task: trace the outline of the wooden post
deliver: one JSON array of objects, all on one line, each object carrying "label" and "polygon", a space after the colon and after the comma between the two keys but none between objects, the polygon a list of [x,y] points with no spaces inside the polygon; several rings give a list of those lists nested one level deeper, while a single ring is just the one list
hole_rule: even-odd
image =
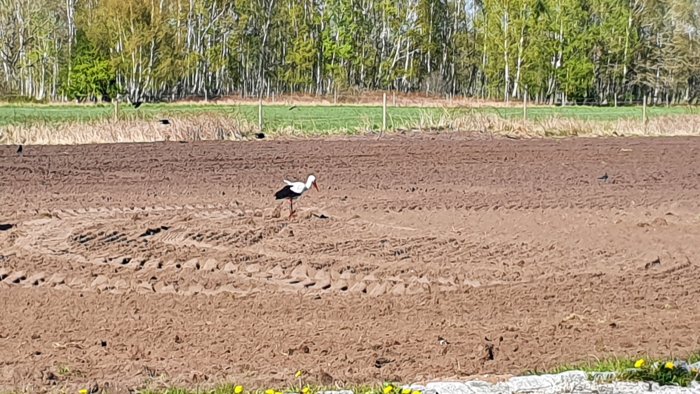
[{"label": "wooden post", "polygon": [[647,118],[647,98],[646,93],[643,97],[643,104],[642,113],[643,123],[646,124],[648,119]]},{"label": "wooden post", "polygon": [[386,93],[383,93],[383,115],[382,128],[382,132],[386,131],[387,127],[387,97]]},{"label": "wooden post", "polygon": [[262,98],[261,96],[259,100],[258,113],[258,121],[259,131],[262,131],[263,129],[263,109]]},{"label": "wooden post", "polygon": [[523,101],[523,119],[526,120],[528,119],[527,108],[528,94],[528,90],[526,87],[525,89]]},{"label": "wooden post", "polygon": [[337,105],[337,88],[334,88],[334,105]]},{"label": "wooden post", "polygon": [[396,107],[397,105],[396,91],[394,91],[392,95],[393,95],[393,107]]},{"label": "wooden post", "polygon": [[118,95],[115,99],[114,104],[114,122],[118,122],[119,118],[119,100]]}]

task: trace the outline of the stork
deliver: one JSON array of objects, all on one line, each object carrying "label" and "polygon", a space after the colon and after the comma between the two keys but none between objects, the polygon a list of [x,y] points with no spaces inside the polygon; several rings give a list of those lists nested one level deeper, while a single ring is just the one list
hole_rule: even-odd
[{"label": "stork", "polygon": [[316,177],[313,175],[309,175],[306,182],[292,182],[287,180],[283,180],[286,185],[281,189],[275,193],[276,200],[282,200],[289,199],[290,205],[290,213],[289,218],[291,218],[295,212],[293,208],[293,201],[299,198],[308,190],[313,186],[318,192],[319,190],[316,181]]}]

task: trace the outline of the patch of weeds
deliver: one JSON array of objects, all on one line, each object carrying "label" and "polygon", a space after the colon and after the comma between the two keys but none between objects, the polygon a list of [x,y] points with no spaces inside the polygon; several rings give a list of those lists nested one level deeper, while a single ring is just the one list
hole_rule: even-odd
[{"label": "patch of weeds", "polygon": [[685,387],[689,386],[692,381],[700,381],[700,371],[694,368],[690,368],[688,364],[684,362],[675,363],[671,361],[664,362],[658,361],[650,365],[643,359],[639,359],[635,364],[635,368],[629,369],[620,373],[620,380],[641,381],[649,381],[658,383],[660,385],[673,385]]},{"label": "patch of weeds", "polygon": [[69,366],[63,365],[59,365],[57,369],[57,370],[56,374],[61,377],[66,377],[71,375],[72,374],[72,370]]},{"label": "patch of weeds", "polygon": [[684,361],[653,360],[645,358],[635,359],[621,358],[613,358],[581,363],[562,365],[547,371],[532,370],[526,373],[531,375],[550,374],[556,374],[568,371],[582,371],[588,373],[590,378],[594,378],[596,373],[614,373],[612,380],[623,381],[633,381],[654,382],[660,385],[672,385],[684,387],[689,386],[691,382],[696,381],[700,382],[700,371],[689,366],[700,361],[700,353],[694,353]]}]

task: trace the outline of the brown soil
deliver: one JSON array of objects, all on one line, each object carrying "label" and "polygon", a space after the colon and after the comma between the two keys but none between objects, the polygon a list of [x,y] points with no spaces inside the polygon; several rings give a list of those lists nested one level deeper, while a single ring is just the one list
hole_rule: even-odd
[{"label": "brown soil", "polygon": [[[292,384],[295,370],[306,370],[309,383],[375,383],[384,379],[410,382],[488,374],[512,374],[603,356],[667,355],[682,356],[699,349],[700,185],[700,138],[645,139],[482,140],[458,134],[437,135],[302,141],[181,143],[25,147],[25,157],[17,157],[14,146],[0,150],[0,389],[56,390],[96,384],[116,390],[159,385],[204,385],[227,381],[254,387]],[[287,205],[279,209],[271,196],[285,177],[300,179],[315,172],[321,191],[312,190],[298,202],[299,216],[287,221]],[[607,171],[608,182],[596,179]]]}]

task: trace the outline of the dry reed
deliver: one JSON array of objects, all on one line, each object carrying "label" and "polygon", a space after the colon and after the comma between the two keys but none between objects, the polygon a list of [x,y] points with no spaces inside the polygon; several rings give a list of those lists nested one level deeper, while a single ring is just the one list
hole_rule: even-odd
[{"label": "dry reed", "polygon": [[494,114],[475,113],[467,115],[451,116],[445,112],[439,119],[431,119],[429,115],[423,117],[424,121],[436,128],[457,131],[479,132],[500,135],[507,135],[525,138],[548,137],[570,137],[574,136],[587,137],[636,136],[700,136],[700,115],[679,115],[654,117],[646,122],[638,119],[598,120],[588,120],[572,118],[552,117],[536,120],[526,120],[519,118],[512,118],[508,119]]},{"label": "dry reed", "polygon": [[227,116],[211,114],[198,114],[187,116],[180,116],[169,119],[170,124],[162,124],[158,121],[137,119],[113,121],[103,120],[51,124],[41,123],[9,125],[0,129],[0,144],[33,144],[52,145],[139,142],[174,141],[227,140],[243,140],[250,137],[257,127],[244,120]]}]

